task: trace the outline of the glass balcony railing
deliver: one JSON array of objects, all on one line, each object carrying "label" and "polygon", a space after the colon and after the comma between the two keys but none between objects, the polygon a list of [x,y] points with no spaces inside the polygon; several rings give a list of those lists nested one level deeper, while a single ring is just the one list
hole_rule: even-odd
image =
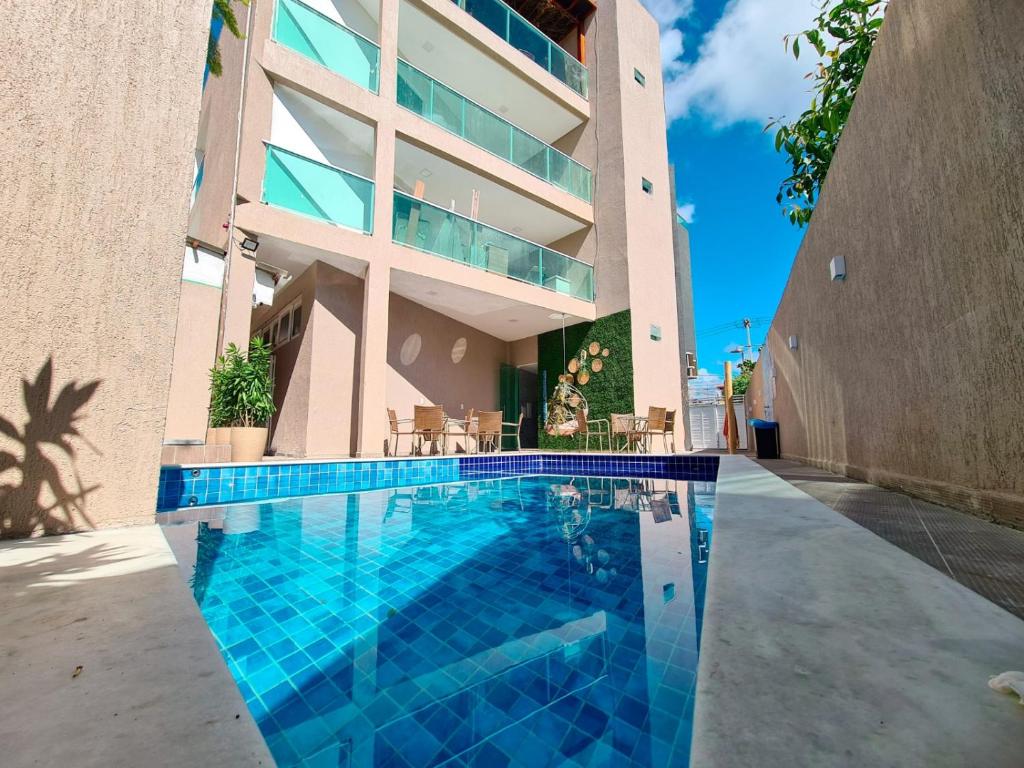
[{"label": "glass balcony railing", "polygon": [[336,73],[375,93],[378,92],[380,51],[376,44],[343,25],[298,0],[278,0],[273,28],[273,39],[307,57]]},{"label": "glass balcony railing", "polygon": [[393,242],[423,251],[588,301],[594,301],[593,269],[591,265],[400,192],[394,192]]},{"label": "glass balcony railing", "polygon": [[500,0],[452,0],[458,5],[496,34],[530,58],[583,97],[588,98],[588,73],[586,67],[544,34],[522,16]]},{"label": "glass balcony railing", "polygon": [[397,100],[398,104],[472,143],[587,202],[591,202],[591,171],[568,156],[451,89],[401,59],[398,62]]},{"label": "glass balcony railing", "polygon": [[373,181],[344,170],[311,159],[268,143],[263,188],[263,202],[367,233],[372,233],[374,189]]}]

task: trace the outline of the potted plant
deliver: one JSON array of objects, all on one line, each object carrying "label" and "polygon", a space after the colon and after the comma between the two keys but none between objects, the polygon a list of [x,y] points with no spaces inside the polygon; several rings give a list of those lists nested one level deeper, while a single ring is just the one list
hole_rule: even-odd
[{"label": "potted plant", "polygon": [[230,413],[232,460],[239,462],[256,462],[261,460],[267,443],[268,423],[275,410],[270,371],[270,346],[260,338],[253,338],[250,343],[248,353],[244,356],[234,343],[228,346],[224,370],[225,410]]},{"label": "potted plant", "polygon": [[227,361],[223,355],[218,357],[214,367],[210,369],[210,399],[208,428],[206,441],[207,445],[230,444],[231,424],[232,417],[228,405],[225,384],[227,380]]}]

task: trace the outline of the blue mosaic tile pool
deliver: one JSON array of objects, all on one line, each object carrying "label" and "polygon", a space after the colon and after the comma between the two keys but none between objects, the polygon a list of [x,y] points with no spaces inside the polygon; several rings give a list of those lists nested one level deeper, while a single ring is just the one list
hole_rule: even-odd
[{"label": "blue mosaic tile pool", "polygon": [[714,482],[553,474],[489,479],[189,510],[194,520],[163,528],[244,698],[280,766],[590,766],[685,766],[688,762],[695,682],[714,505]]}]

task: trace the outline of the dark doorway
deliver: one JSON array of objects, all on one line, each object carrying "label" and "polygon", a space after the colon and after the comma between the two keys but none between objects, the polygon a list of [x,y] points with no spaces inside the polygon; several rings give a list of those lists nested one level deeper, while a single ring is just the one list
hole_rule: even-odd
[{"label": "dark doorway", "polygon": [[540,401],[539,388],[539,379],[535,364],[518,368],[519,382],[519,402],[520,412],[524,414],[521,442],[523,448],[537,448],[539,422],[538,418]]}]

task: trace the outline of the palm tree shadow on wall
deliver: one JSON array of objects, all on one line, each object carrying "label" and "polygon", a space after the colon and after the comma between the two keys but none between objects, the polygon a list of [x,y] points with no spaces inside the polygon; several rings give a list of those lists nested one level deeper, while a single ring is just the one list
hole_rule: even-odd
[{"label": "palm tree shadow on wall", "polygon": [[[0,433],[20,447],[14,452],[0,449],[0,476],[6,480],[0,483],[0,539],[22,537],[41,531],[47,534],[66,533],[81,527],[76,518],[89,527],[95,527],[86,512],[86,497],[101,486],[97,484],[86,487],[76,469],[76,450],[72,439],[77,438],[99,453],[79,432],[76,424],[83,416],[82,410],[91,399],[101,382],[97,380],[80,385],[75,380],[67,383],[52,402],[53,362],[51,356],[40,369],[33,382],[21,379],[24,402],[28,417],[21,429],[5,417],[0,416]],[[62,469],[52,457],[58,450],[68,457],[74,488],[62,476]],[[20,474],[19,482],[7,482],[7,478],[16,478]],[[43,497],[44,487],[49,489],[49,496]]]}]

